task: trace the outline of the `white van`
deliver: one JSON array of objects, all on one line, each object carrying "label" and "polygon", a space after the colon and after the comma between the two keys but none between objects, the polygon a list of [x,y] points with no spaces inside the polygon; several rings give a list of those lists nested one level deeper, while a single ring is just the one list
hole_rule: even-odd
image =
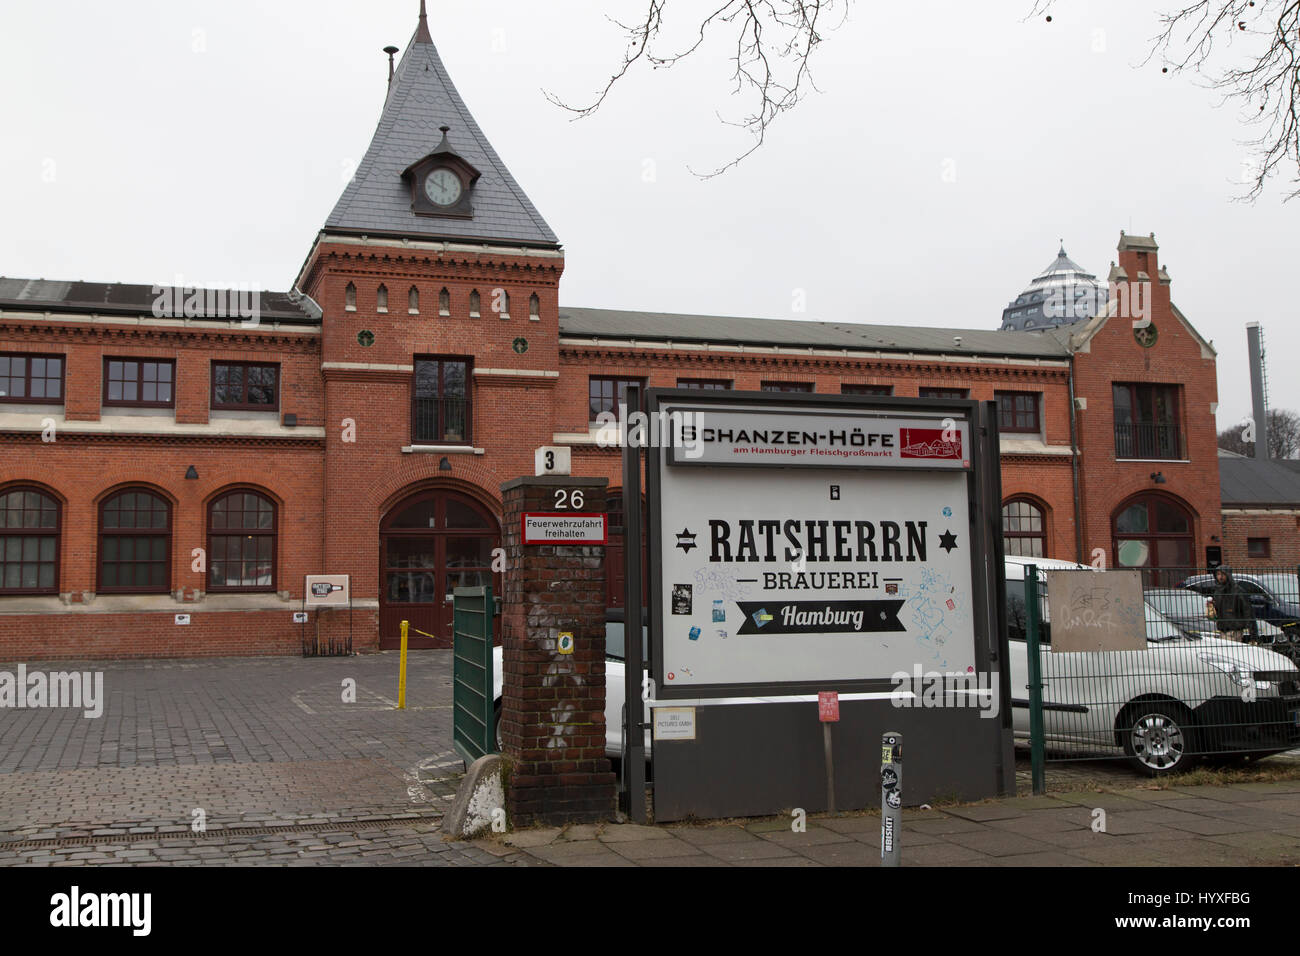
[{"label": "white van", "polygon": [[[1264,757],[1300,746],[1300,672],[1290,660],[1266,648],[1189,634],[1146,604],[1146,650],[1135,651],[1052,653],[1045,584],[1039,576],[1044,735],[1049,749],[1101,755],[1120,746],[1139,770],[1154,776],[1185,770],[1198,756],[1214,761]],[[1025,623],[1025,567],[1034,563],[1040,570],[1091,569],[1071,562],[1008,556],[1005,567],[1014,730],[1017,738],[1029,738],[1029,681]]]}]

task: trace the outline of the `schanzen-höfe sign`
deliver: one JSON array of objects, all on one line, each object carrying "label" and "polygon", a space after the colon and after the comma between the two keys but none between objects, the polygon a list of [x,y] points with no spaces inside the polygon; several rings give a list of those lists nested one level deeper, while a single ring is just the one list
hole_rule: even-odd
[{"label": "schanzen-h\u00f6fe sign", "polygon": [[665,427],[677,440],[659,456],[658,495],[662,515],[658,543],[662,610],[662,677],[665,688],[880,679],[921,665],[926,670],[964,673],[975,664],[969,501],[971,454],[969,422],[964,417],[765,406],[719,407],[666,401],[665,411],[681,414]]}]

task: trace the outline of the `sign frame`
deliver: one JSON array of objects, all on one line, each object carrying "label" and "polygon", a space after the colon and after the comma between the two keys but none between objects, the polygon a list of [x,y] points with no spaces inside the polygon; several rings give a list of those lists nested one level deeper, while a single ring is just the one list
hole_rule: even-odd
[{"label": "sign frame", "polygon": [[646,604],[649,612],[650,668],[657,700],[694,700],[811,695],[830,690],[846,693],[889,693],[897,686],[885,674],[839,678],[675,684],[666,679],[664,632],[671,619],[663,599],[664,571],[660,548],[671,530],[663,528],[662,469],[682,466],[773,471],[818,469],[830,479],[856,470],[916,473],[939,472],[964,475],[967,521],[955,528],[964,533],[970,564],[975,673],[1001,672],[1001,635],[988,632],[984,623],[1000,616],[995,580],[990,582],[980,544],[988,538],[987,530],[980,527],[985,494],[981,485],[985,458],[997,450],[986,451],[989,441],[997,443],[996,428],[984,428],[979,401],[968,399],[930,399],[871,396],[653,388],[646,390],[645,411],[650,421],[667,421],[671,410],[700,410],[702,406],[749,410],[769,407],[799,414],[864,414],[937,423],[948,417],[965,426],[970,445],[959,468],[952,463],[898,465],[863,462],[851,468],[841,463],[759,461],[702,463],[681,455],[675,463],[671,440],[648,443],[646,475],[647,545],[650,567],[650,591]]}]

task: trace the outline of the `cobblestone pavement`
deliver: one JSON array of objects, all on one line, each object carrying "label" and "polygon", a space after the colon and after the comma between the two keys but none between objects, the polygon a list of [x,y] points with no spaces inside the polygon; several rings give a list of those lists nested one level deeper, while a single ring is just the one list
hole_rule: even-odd
[{"label": "cobblestone pavement", "polygon": [[[314,659],[291,658],[30,664],[27,671],[103,670],[106,706],[98,719],[67,709],[0,710],[0,864],[75,862],[192,862],[467,863],[512,862],[461,844],[443,843],[435,828],[461,777],[463,765],[451,749],[451,652],[421,650],[410,654],[406,710],[396,710],[397,653]],[[355,702],[344,702],[344,680],[355,681]],[[192,825],[201,819],[207,832],[195,833]]]}]

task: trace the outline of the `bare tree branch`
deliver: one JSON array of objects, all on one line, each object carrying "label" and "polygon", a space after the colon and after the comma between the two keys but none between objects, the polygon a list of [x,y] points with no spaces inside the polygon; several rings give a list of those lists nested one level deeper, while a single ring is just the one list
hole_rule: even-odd
[{"label": "bare tree branch", "polygon": [[[584,106],[574,106],[545,90],[547,100],[581,118],[592,115],[603,104],[615,85],[642,61],[654,68],[670,68],[699,49],[713,33],[733,35],[733,95],[750,94],[753,98],[754,110],[736,121],[718,117],[722,123],[744,129],[754,137],[753,145],[739,156],[700,177],[709,179],[734,167],[763,145],[769,128],[781,114],[793,109],[810,89],[817,90],[810,71],[811,57],[823,39],[822,23],[826,15],[841,7],[846,18],[852,0],[725,0],[701,21],[691,44],[676,52],[662,52],[656,45],[664,26],[664,14],[670,0],[648,0],[645,18],[630,24],[612,20],[629,38],[621,64],[593,101]],[[837,29],[842,20],[829,30]]]},{"label": "bare tree branch", "polygon": [[[1292,178],[1284,202],[1300,196],[1300,0],[1199,0],[1160,17],[1161,27],[1142,66],[1159,57],[1163,72],[1191,72],[1206,79],[1210,88],[1220,91],[1223,103],[1236,102],[1243,113],[1243,122],[1259,131],[1258,135],[1241,143],[1250,150],[1249,190],[1237,199],[1252,203],[1262,192],[1269,177],[1283,167]],[[1233,43],[1245,43],[1244,66],[1218,66],[1219,60],[1228,56]],[[1030,16],[1045,15],[1055,4],[1056,0],[1035,0]]]}]

